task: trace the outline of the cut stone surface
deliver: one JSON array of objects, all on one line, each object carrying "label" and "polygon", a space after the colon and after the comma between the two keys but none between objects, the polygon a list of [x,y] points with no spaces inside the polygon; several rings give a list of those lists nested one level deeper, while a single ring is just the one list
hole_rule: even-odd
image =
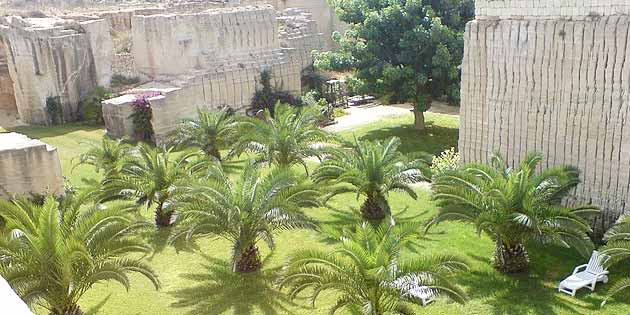
[{"label": "cut stone surface", "polygon": [[0,198],[10,198],[17,195],[42,195],[50,193],[57,195],[63,194],[64,190],[63,179],[61,171],[61,167],[56,148],[39,141],[18,133],[0,133]]}]

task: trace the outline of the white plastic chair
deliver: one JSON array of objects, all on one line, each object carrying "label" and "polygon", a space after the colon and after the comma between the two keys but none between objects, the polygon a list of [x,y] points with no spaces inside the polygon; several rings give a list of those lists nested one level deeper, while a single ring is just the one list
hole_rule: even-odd
[{"label": "white plastic chair", "polygon": [[597,282],[608,283],[608,272],[604,266],[605,262],[609,259],[608,255],[601,254],[594,250],[588,264],[581,265],[576,267],[571,275],[559,283],[558,291],[574,296],[578,290],[585,287],[594,292]]},{"label": "white plastic chair", "polygon": [[420,276],[414,275],[410,275],[405,277],[397,279],[393,284],[393,286],[399,289],[403,290],[405,296],[418,299],[421,301],[423,306],[425,306],[433,302],[437,296],[437,290],[421,284],[423,282]]}]

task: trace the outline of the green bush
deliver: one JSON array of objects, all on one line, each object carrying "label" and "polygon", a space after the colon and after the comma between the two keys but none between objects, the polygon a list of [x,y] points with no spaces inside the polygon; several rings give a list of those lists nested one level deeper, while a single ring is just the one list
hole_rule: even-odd
[{"label": "green bush", "polygon": [[64,124],[63,113],[63,109],[61,99],[59,96],[49,96],[46,100],[46,104],[45,109],[49,120],[52,125]]},{"label": "green bush", "polygon": [[447,150],[442,152],[439,156],[434,156],[432,160],[431,168],[431,172],[433,177],[440,175],[447,171],[458,169],[461,159],[460,153],[455,151],[455,148],[451,147],[451,148]]},{"label": "green bush", "polygon": [[79,111],[78,115],[80,120],[92,123],[99,124],[104,123],[102,113],[102,101],[111,97],[112,96],[111,92],[104,88],[99,86],[93,89],[84,100],[80,102],[79,107]]}]

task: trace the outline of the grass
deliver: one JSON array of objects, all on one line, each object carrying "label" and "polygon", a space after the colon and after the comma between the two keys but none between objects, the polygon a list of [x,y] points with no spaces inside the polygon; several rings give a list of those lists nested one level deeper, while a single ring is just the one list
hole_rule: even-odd
[{"label": "grass", "polygon": [[[132,287],[128,292],[114,283],[98,285],[81,300],[83,310],[100,309],[100,314],[149,314],[153,315],[182,314],[188,315],[225,314],[245,315],[264,314],[282,314],[311,315],[328,314],[328,309],[334,301],[334,296],[324,295],[313,308],[305,299],[290,301],[273,285],[274,274],[292,251],[299,248],[325,248],[331,246],[322,236],[312,231],[299,230],[281,233],[277,239],[277,251],[267,258],[265,272],[261,275],[238,276],[231,273],[226,265],[230,249],[228,242],[214,239],[204,239],[197,242],[195,248],[166,246],[167,230],[143,235],[155,248],[155,253],[146,259],[161,277],[162,289],[156,292],[147,280],[132,275]],[[471,300],[463,306],[444,300],[439,300],[430,306],[417,309],[417,314],[451,315],[456,314],[500,315],[560,315],[589,314],[616,315],[628,314],[630,295],[624,293],[603,308],[599,307],[607,285],[602,286],[593,294],[583,290],[574,298],[556,292],[556,283],[584,260],[571,250],[550,248],[544,250],[530,249],[533,265],[529,275],[507,276],[498,273],[490,267],[489,260],[493,250],[493,243],[489,238],[477,235],[471,226],[449,222],[436,227],[406,255],[455,253],[467,259],[471,269],[457,278],[469,295]],[[402,150],[407,153],[422,151],[436,153],[457,145],[458,120],[456,116],[428,114],[428,131],[422,135],[412,129],[413,117],[394,117],[341,134],[347,138],[355,136],[364,139],[381,139],[396,135],[402,139]],[[81,178],[95,176],[89,167],[80,167],[71,172],[73,158],[87,149],[86,143],[96,143],[104,133],[101,129],[79,125],[68,125],[54,128],[22,128],[15,130],[54,145],[58,148],[64,172],[72,185],[80,185]],[[436,211],[429,191],[418,189],[419,199],[415,200],[397,193],[390,195],[392,207],[399,217],[417,220],[428,220]],[[334,198],[330,208],[311,209],[310,215],[326,224],[338,225],[353,223],[359,203],[352,194]],[[613,271],[612,279],[619,278]]]}]

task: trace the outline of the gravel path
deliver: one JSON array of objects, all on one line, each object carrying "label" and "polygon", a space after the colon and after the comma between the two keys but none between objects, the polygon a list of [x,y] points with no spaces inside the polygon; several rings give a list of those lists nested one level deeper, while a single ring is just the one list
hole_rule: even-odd
[{"label": "gravel path", "polygon": [[377,122],[384,118],[405,115],[411,115],[410,111],[411,107],[403,106],[399,105],[395,106],[373,105],[367,105],[363,106],[355,106],[345,109],[347,115],[337,118],[337,123],[326,127],[324,129],[331,132],[338,132],[350,129],[362,125]]}]

